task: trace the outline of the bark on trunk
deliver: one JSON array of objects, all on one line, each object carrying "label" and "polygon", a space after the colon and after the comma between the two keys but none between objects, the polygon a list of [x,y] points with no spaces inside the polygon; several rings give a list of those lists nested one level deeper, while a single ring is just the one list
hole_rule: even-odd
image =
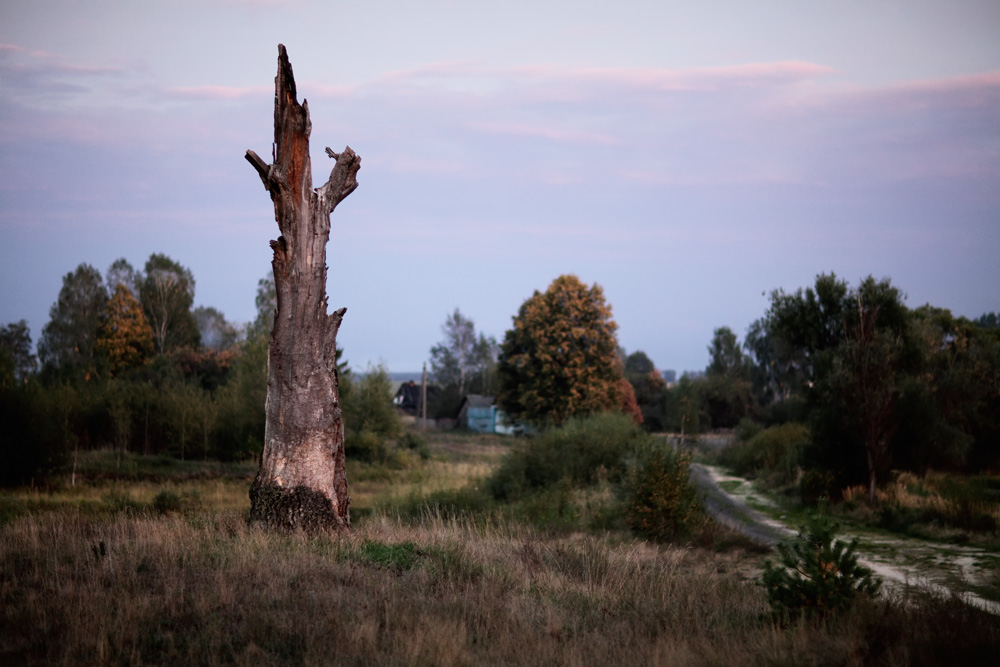
[{"label": "bark on trunk", "polygon": [[336,362],[336,336],[346,308],[327,314],[326,277],[326,246],[329,236],[331,212],[356,188],[360,158],[348,147],[338,154],[326,148],[326,153],[337,161],[326,184],[316,190],[312,187],[309,141],[311,126],[307,103],[298,104],[293,74],[284,46],[280,44],[275,99],[273,162],[269,165],[249,149],[245,158],[255,167],[272,199],[281,236],[271,242],[277,306],[269,347],[265,439],[260,469],[250,489],[250,521],[281,529],[350,529],[348,486],[345,471],[344,436]]}]

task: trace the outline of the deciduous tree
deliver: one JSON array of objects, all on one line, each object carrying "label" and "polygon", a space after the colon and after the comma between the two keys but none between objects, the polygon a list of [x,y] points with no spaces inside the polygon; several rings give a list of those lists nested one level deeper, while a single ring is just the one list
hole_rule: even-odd
[{"label": "deciduous tree", "polygon": [[856,295],[857,305],[857,318],[845,326],[847,337],[839,347],[830,380],[841,390],[847,404],[853,407],[844,415],[863,442],[867,458],[869,489],[869,502],[875,504],[878,481],[888,473],[892,459],[891,440],[898,426],[895,411],[898,388],[897,370],[902,346],[900,338],[890,330],[875,328],[880,314],[880,307],[865,302],[862,292]]},{"label": "deciduous tree", "polygon": [[642,425],[649,431],[661,431],[664,427],[664,411],[666,396],[666,383],[662,375],[644,352],[636,351],[626,357],[624,365],[625,375],[631,386],[642,417]]},{"label": "deciduous tree", "polygon": [[23,382],[35,371],[37,364],[36,358],[32,351],[30,332],[26,321],[22,319],[18,322],[8,324],[0,329],[0,382],[5,382],[8,373],[11,381]]},{"label": "deciduous tree", "polygon": [[119,258],[112,263],[108,269],[105,276],[106,282],[106,288],[109,294],[113,293],[119,284],[125,285],[135,299],[139,299],[141,277],[134,269],[130,263],[124,258]]},{"label": "deciduous tree", "polygon": [[831,273],[817,276],[815,286],[789,294],[778,288],[770,293],[771,305],[765,315],[750,326],[746,339],[746,346],[761,371],[757,387],[758,393],[765,401],[772,398],[785,399],[804,392],[824,370],[820,367],[825,353],[838,345],[844,336],[843,320],[848,284]]},{"label": "deciduous tree", "polygon": [[444,387],[455,387],[459,398],[469,391],[485,394],[492,394],[495,390],[495,367],[498,351],[498,345],[493,337],[488,337],[481,333],[477,336],[474,323],[471,319],[465,318],[457,307],[454,312],[447,317],[442,329],[444,340],[431,348],[431,372],[436,382]]},{"label": "deciduous tree", "polygon": [[76,270],[65,275],[57,300],[50,309],[50,319],[43,329],[39,349],[39,355],[43,363],[80,376],[88,380],[97,374],[97,344],[98,330],[108,297],[99,271],[86,263],[79,265]]},{"label": "deciduous tree", "polygon": [[153,331],[157,352],[161,354],[184,347],[198,347],[199,335],[197,324],[191,311],[195,290],[195,280],[190,270],[163,254],[153,253],[147,261],[140,286],[140,298],[147,319]]},{"label": "deciduous tree", "polygon": [[153,333],[138,302],[125,283],[118,283],[106,306],[105,313],[99,328],[97,345],[112,375],[116,375],[123,370],[140,365],[153,350]]},{"label": "deciduous tree", "polygon": [[707,412],[713,428],[731,428],[750,413],[753,400],[751,381],[751,363],[744,355],[739,345],[736,335],[727,327],[716,328],[711,344],[707,347],[710,354],[710,362],[706,370],[706,378],[703,395]]},{"label": "deciduous tree", "polygon": [[570,417],[618,409],[622,406],[621,385],[623,370],[617,351],[616,326],[600,285],[589,287],[572,274],[556,278],[545,293],[537,292],[523,303],[502,343],[499,363],[500,403],[510,416],[531,422],[560,424]]}]

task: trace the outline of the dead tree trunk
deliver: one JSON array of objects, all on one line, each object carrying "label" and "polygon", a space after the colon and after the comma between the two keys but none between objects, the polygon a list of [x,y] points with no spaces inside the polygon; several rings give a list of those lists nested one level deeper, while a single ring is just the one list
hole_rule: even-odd
[{"label": "dead tree trunk", "polygon": [[271,242],[277,306],[269,347],[265,439],[260,469],[250,489],[251,521],[275,528],[333,529],[346,531],[350,526],[348,485],[345,472],[344,435],[336,362],[336,336],[346,308],[327,314],[326,277],[326,251],[332,210],[357,187],[356,177],[361,161],[349,146],[340,155],[327,148],[326,153],[337,161],[327,182],[317,190],[312,187],[309,141],[311,126],[307,102],[298,103],[292,70],[284,46],[279,44],[278,70],[275,83],[273,163],[269,165],[248,149],[246,159],[255,167],[272,199],[281,236]]}]

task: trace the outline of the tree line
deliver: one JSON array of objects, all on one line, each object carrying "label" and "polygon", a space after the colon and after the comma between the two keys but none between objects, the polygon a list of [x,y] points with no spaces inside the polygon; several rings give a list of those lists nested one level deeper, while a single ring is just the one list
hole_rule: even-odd
[{"label": "tree line", "polygon": [[[703,374],[686,374],[671,384],[642,350],[628,353],[617,344],[617,325],[601,288],[566,274],[524,301],[501,342],[475,331],[474,323],[456,308],[442,326],[443,340],[429,351],[432,377],[442,388],[430,416],[452,416],[467,393],[494,395],[510,419],[543,427],[597,412],[624,412],[648,431],[680,433],[683,439],[714,429],[735,429],[746,437],[782,425],[802,443],[794,461],[823,492],[862,483],[872,491],[895,469],[922,471],[932,468],[974,471],[1000,466],[1000,332],[994,312],[972,321],[931,305],[908,309],[901,291],[889,281],[868,277],[853,286],[831,274],[820,274],[814,285],[791,292],[774,289],[767,312],[749,326],[742,343],[730,327],[717,328],[708,347],[709,362]],[[0,437],[8,465],[3,482],[23,483],[39,472],[62,464],[79,448],[113,447],[121,451],[233,459],[258,454],[263,435],[267,344],[276,305],[273,280],[258,281],[255,322],[238,327],[213,308],[193,307],[195,280],[190,271],[165,255],[152,254],[140,272],[119,258],[104,275],[85,263],[66,275],[34,356],[26,322],[0,327],[0,410],[7,425]],[[403,432],[387,398],[391,386],[384,367],[354,377],[338,351],[349,455],[375,459],[385,453],[385,443]]]},{"label": "tree line", "polygon": [[[267,349],[276,303],[273,279],[270,275],[258,281],[255,321],[241,325],[229,321],[215,307],[194,307],[195,279],[191,271],[166,255],[153,253],[140,271],[123,258],[115,261],[104,274],[85,262],[63,277],[61,289],[41,333],[36,358],[27,324],[24,320],[0,327],[0,451],[5,461],[0,484],[23,484],[38,480],[48,472],[71,466],[75,451],[102,448],[184,458],[244,459],[259,454],[263,442],[267,377]],[[374,368],[362,378],[353,377],[340,349],[336,350],[342,387],[342,400],[352,443],[376,443],[399,432],[398,419],[380,404],[388,403],[389,381],[385,368]]]},{"label": "tree line", "polygon": [[691,438],[712,429],[736,429],[746,440],[765,429],[785,427],[781,433],[798,441],[792,468],[805,470],[813,495],[831,495],[848,486],[864,484],[871,498],[894,469],[923,472],[930,468],[970,472],[1000,467],[1000,329],[994,312],[973,321],[936,306],[906,307],[904,294],[888,280],[868,277],[853,286],[833,274],[819,274],[814,285],[791,292],[773,289],[768,310],[749,326],[742,344],[730,327],[717,328],[708,347],[709,362],[703,373],[687,374],[670,384],[642,350],[628,354],[617,344],[617,326],[599,285],[588,286],[572,275],[558,277],[545,292],[537,291],[522,304],[500,346],[481,334],[476,338],[472,323],[456,311],[445,324],[446,340],[431,350],[434,375],[454,389],[467,385],[454,370],[457,359],[472,359],[473,376],[481,378],[510,418],[540,426],[559,425],[574,417],[608,411],[625,413],[649,431],[667,431]]}]

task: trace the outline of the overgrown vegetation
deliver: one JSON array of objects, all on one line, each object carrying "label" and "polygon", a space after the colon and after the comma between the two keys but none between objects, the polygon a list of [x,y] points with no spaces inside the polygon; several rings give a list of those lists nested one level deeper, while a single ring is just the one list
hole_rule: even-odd
[{"label": "overgrown vegetation", "polygon": [[623,414],[605,413],[570,420],[562,427],[545,430],[540,435],[519,441],[497,471],[488,482],[488,487],[493,496],[500,500],[517,500],[529,493],[554,486],[563,480],[576,487],[592,486],[603,480],[619,483],[625,473],[628,457],[651,439],[629,418]]},{"label": "overgrown vegetation", "polygon": [[402,422],[392,403],[391,382],[385,367],[380,366],[371,368],[361,377],[357,378],[347,375],[340,378],[341,397],[346,433],[345,446],[347,457],[363,461],[392,464],[396,456],[396,450],[390,441],[399,438],[403,432]]},{"label": "overgrown vegetation", "polygon": [[564,426],[550,429],[516,444],[485,483],[485,488],[496,502],[514,503],[515,511],[537,525],[550,528],[616,530],[630,529],[649,540],[660,541],[693,537],[705,524],[699,500],[688,474],[689,455],[678,453],[664,438],[656,438],[643,431],[630,416],[619,413],[604,413],[583,418],[570,419]]},{"label": "overgrown vegetation", "polygon": [[[744,430],[751,421],[761,430],[776,427],[809,430],[800,437],[779,430],[762,437],[771,443],[745,435],[727,463],[774,486],[790,486],[801,470],[802,498],[810,503],[825,495],[838,501],[844,489],[865,486],[870,504],[879,504],[879,493],[899,471],[920,475],[936,469],[973,476],[1000,466],[1000,329],[993,326],[997,315],[989,313],[973,321],[932,305],[907,308],[903,292],[888,279],[865,277],[854,286],[832,274],[820,274],[813,285],[793,291],[772,290],[768,310],[748,328],[742,346],[728,327],[718,327],[708,348],[709,362],[703,373],[689,373],[664,390],[658,417],[655,404],[642,410],[669,431],[688,434],[722,428]],[[644,382],[640,373],[628,376],[639,394]]]},{"label": "overgrown vegetation", "polygon": [[801,423],[790,422],[764,429],[756,429],[746,423],[740,433],[744,439],[723,450],[720,457],[720,462],[730,468],[738,475],[763,479],[772,486],[786,486],[797,482],[801,470],[803,454],[810,441],[808,428]]},{"label": "overgrown vegetation", "polygon": [[[544,530],[499,501],[446,515],[432,499],[470,497],[510,449],[502,438],[430,434],[424,438],[430,455],[399,468],[355,461],[351,465],[353,506],[358,510],[351,535],[274,534],[247,526],[248,487],[253,465],[207,463],[128,455],[117,468],[114,452],[81,455],[75,488],[61,477],[47,489],[0,491],[4,511],[0,531],[0,661],[9,664],[296,664],[331,661],[362,665],[407,664],[724,664],[728,665],[873,663],[878,664],[984,664],[1000,650],[1000,628],[995,619],[951,599],[867,597],[821,623],[802,620],[783,625],[770,619],[766,590],[754,583],[762,568],[761,556],[739,550],[708,551],[686,541],[679,546],[633,539],[621,530]],[[584,487],[595,493],[603,487],[600,481]],[[400,508],[423,508],[405,517]],[[548,490],[560,489],[562,474]],[[571,499],[582,490],[570,485]]]}]

